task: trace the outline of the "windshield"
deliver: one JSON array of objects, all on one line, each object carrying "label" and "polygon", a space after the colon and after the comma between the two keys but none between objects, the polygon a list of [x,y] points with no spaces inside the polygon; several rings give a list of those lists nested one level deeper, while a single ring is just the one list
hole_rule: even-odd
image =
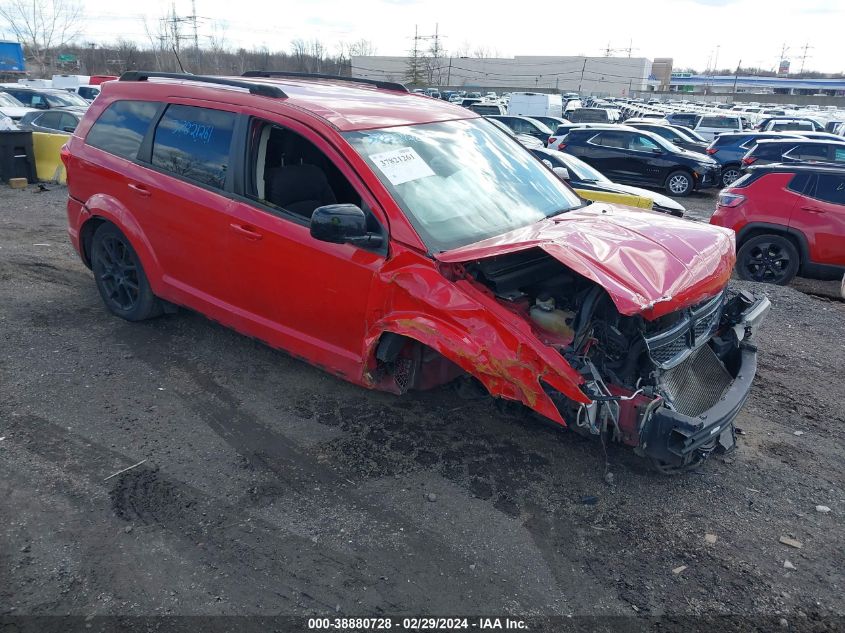
[{"label": "windshield", "polygon": [[577,196],[527,151],[482,118],[352,132],[344,135],[357,152],[365,159],[412,223],[431,252],[449,250],[532,224],[542,219],[580,206],[581,202]]},{"label": "windshield", "polygon": [[565,154],[561,152],[559,157],[565,164],[568,170],[575,176],[574,180],[585,182],[611,182],[608,178],[583,161],[569,154]]},{"label": "windshield", "polygon": [[54,107],[58,107],[79,106],[88,107],[89,103],[74,93],[68,93],[63,94],[61,93],[52,93],[46,94],[46,98],[49,104]]},{"label": "windshield", "polygon": [[705,138],[693,130],[688,128],[684,128],[678,129],[676,126],[675,131],[679,133],[679,135],[684,136],[692,140],[702,142],[707,142]]},{"label": "windshield", "polygon": [[15,107],[24,107],[24,104],[8,93],[0,92],[0,105],[4,106]]}]

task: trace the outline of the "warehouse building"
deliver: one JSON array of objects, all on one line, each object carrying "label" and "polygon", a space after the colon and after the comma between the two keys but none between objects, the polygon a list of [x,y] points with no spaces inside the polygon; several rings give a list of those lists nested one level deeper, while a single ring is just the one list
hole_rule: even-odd
[{"label": "warehouse building", "polygon": [[558,56],[519,56],[512,58],[425,57],[389,56],[354,56],[352,60],[352,76],[400,82],[410,85],[482,91],[489,90],[498,92],[520,90],[575,92],[600,96],[626,96],[632,92],[646,89],[652,71],[652,61],[645,58]]},{"label": "warehouse building", "polygon": [[749,76],[722,76],[696,75],[689,73],[677,72],[672,74],[670,90],[683,93],[716,95],[723,94],[751,94],[796,95],[845,96],[845,79],[807,79]]}]

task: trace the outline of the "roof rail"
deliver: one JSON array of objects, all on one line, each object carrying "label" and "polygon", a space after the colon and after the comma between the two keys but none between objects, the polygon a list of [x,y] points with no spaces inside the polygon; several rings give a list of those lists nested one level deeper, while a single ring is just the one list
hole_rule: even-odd
[{"label": "roof rail", "polygon": [[406,86],[400,83],[335,75],[314,73],[306,73],[286,71],[275,71],[252,70],[242,73],[242,77],[286,78],[319,79],[329,79],[371,85],[383,89],[404,92],[409,92]]},{"label": "roof rail", "polygon": [[142,71],[127,71],[120,76],[119,81],[146,81],[150,78],[158,78],[177,79],[242,88],[247,90],[252,94],[280,99],[287,98],[287,94],[276,86],[246,81],[235,78],[233,79],[201,75],[194,75],[187,73],[154,72]]}]

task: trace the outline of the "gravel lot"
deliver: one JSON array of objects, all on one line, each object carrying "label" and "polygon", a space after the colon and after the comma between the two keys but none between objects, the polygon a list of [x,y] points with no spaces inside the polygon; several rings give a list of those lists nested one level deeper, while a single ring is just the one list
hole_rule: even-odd
[{"label": "gravel lot", "polygon": [[[464,400],[451,387],[401,398],[357,388],[187,311],[140,324],[121,322],[103,309],[90,274],[76,257],[66,237],[63,187],[46,192],[0,190],[0,615],[39,614],[113,615],[380,614],[734,615],[800,630],[839,631],[845,611],[843,566],[845,347],[845,304],[805,294],[793,288],[754,287],[772,298],[773,309],[759,338],[760,368],[752,396],[737,422],[742,431],[737,452],[681,477],[660,477],[624,448],[609,447],[608,458],[615,485],[604,483],[605,458],[600,445],[484,399]],[[715,194],[686,199],[692,215],[704,218],[713,210]],[[107,476],[144,460],[143,465],[107,480]],[[781,536],[798,540],[800,549],[779,543]]]}]

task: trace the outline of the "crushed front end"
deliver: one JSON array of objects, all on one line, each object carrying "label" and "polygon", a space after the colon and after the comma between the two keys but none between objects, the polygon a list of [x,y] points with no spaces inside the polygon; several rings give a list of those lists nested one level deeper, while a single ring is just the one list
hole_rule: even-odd
[{"label": "crushed front end", "polygon": [[467,265],[467,273],[493,293],[500,303],[529,322],[542,343],[556,349],[583,379],[580,389],[590,402],[577,402],[544,383],[544,389],[568,425],[577,431],[627,444],[664,472],[682,471],[701,462],[719,447],[729,451],[735,444],[733,421],[747,398],[756,372],[756,349],[751,341],[755,330],[764,319],[770,307],[768,299],[723,289],[705,300],[649,320],[642,314],[622,315],[605,289],[573,272],[540,250],[529,249],[520,253],[486,259]]}]

